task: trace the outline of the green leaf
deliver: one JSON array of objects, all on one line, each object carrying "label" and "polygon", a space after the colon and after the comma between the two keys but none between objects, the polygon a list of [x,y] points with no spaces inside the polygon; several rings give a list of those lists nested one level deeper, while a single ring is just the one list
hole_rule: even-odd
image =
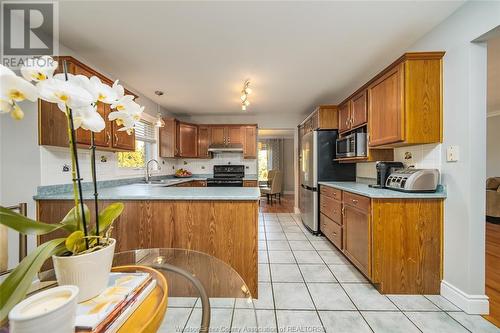
[{"label": "green leaf", "polygon": [[66,247],[60,245],[65,241],[65,238],[59,238],[46,242],[38,247],[20,262],[18,266],[13,270],[0,286],[0,322],[2,322],[7,316],[10,310],[25,297],[28,290],[36,274],[40,269],[45,261],[53,255],[64,252]]},{"label": "green leaf", "polygon": [[[118,218],[123,211],[124,207],[123,203],[114,203],[109,205],[105,208],[99,213],[99,231],[100,235],[104,235],[106,231],[112,224],[116,218]],[[96,229],[94,228],[91,233],[92,235],[96,235]]]},{"label": "green leaf", "polygon": [[[70,232],[74,232],[74,231],[78,230],[78,225],[83,226],[82,218],[81,213],[81,206],[79,205],[78,207],[74,207],[70,210],[60,223],[64,225],[64,229],[65,229]],[[90,221],[90,211],[87,205],[84,204],[84,208],[85,218],[88,224]],[[78,223],[77,214],[76,215],[77,209],[78,208],[78,209],[80,213],[80,223]]]},{"label": "green leaf", "polygon": [[83,231],[79,230],[75,231],[66,238],[65,245],[67,249],[68,250],[74,253],[78,253],[80,249],[85,248],[84,233]]},{"label": "green leaf", "polygon": [[24,216],[4,207],[0,206],[0,224],[4,225],[19,232],[23,234],[28,234],[43,235],[64,227],[60,224],[49,224],[33,220]]}]

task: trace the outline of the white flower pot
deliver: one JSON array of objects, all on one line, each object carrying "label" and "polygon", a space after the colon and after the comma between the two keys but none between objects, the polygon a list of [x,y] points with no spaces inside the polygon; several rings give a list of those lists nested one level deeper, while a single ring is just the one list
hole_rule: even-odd
[{"label": "white flower pot", "polygon": [[52,256],[54,267],[58,285],[76,285],[79,289],[78,302],[82,302],[97,296],[107,287],[109,276],[111,270],[114,252],[116,242],[115,239],[110,239],[110,244],[104,248],[90,253],[72,256]]},{"label": "white flower pot", "polygon": [[77,304],[78,287],[74,286],[60,286],[40,292],[24,300],[15,306],[9,313],[9,324],[11,333],[27,333],[44,332],[73,333],[75,329],[75,320]]}]

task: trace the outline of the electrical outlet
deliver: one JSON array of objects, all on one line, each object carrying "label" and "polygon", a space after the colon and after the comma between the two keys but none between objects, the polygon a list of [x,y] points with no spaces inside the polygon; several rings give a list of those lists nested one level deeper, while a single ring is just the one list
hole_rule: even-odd
[{"label": "electrical outlet", "polygon": [[459,159],[459,147],[457,146],[448,146],[446,152],[447,162],[457,162]]}]

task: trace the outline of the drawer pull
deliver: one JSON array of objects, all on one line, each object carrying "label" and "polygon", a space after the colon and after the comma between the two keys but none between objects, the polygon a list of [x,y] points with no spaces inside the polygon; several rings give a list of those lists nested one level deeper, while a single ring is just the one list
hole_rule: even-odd
[{"label": "drawer pull", "polygon": [[359,201],[356,199],[352,199],[352,203],[356,205],[356,203],[357,205]]}]

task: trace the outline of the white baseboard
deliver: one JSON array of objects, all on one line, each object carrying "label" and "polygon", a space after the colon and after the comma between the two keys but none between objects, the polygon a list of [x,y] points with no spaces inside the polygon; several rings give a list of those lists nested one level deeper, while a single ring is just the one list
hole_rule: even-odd
[{"label": "white baseboard", "polygon": [[458,307],[465,312],[469,314],[480,314],[485,315],[489,313],[489,300],[488,296],[484,295],[470,295],[462,291],[456,287],[449,283],[443,280],[441,283],[441,295],[450,301]]},{"label": "white baseboard", "polygon": [[285,191],[282,193],[287,194],[293,194],[296,192],[292,191]]}]

